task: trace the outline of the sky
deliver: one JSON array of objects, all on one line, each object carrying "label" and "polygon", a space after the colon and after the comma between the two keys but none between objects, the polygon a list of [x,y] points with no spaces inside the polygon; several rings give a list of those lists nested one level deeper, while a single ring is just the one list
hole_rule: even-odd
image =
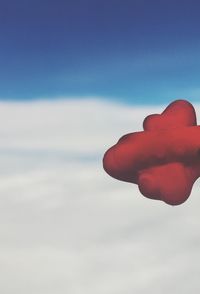
[{"label": "sky", "polygon": [[93,0],[54,1],[50,0],[1,0],[0,5],[0,274],[1,278],[0,293],[11,294],[103,294],[142,294],[195,293],[199,286],[199,247],[200,241],[199,230],[200,216],[199,179],[195,184],[190,197],[183,205],[172,207],[160,201],[153,201],[142,196],[136,185],[115,180],[103,171],[102,161],[104,152],[126,133],[142,131],[142,122],[148,114],[161,113],[170,102],[183,97],[194,103],[197,113],[197,121],[200,114],[199,58],[200,46],[199,29],[200,25],[198,1]]},{"label": "sky", "polygon": [[198,101],[200,92],[199,81],[200,58],[199,60],[200,43],[199,26],[200,26],[199,11],[200,6],[199,1],[146,0],[94,0],[60,0],[56,1],[48,0],[24,1],[2,0],[0,6],[0,100],[55,99],[59,97],[72,98],[98,97],[102,99],[117,101],[130,104],[154,104],[167,103],[176,98],[186,98],[192,101]]}]

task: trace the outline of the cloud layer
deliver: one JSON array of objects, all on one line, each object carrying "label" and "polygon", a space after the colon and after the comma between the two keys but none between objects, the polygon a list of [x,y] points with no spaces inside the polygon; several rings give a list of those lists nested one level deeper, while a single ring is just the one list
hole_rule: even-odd
[{"label": "cloud layer", "polygon": [[171,207],[159,202],[146,199],[140,195],[136,186],[114,180],[103,171],[101,162],[104,151],[124,134],[142,129],[142,122],[145,116],[151,113],[162,111],[162,107],[129,107],[90,99],[79,101],[42,101],[26,103],[0,103],[0,163],[0,274],[1,278],[0,291],[6,294],[18,293],[41,294],[98,294],[102,293],[109,294],[152,293],[156,294],[173,292],[185,294],[198,288],[199,281],[198,274],[200,267],[198,261],[200,257],[199,248],[200,243],[199,228],[200,219],[199,214],[200,203],[198,183],[196,183],[191,196],[187,202],[179,207]]}]

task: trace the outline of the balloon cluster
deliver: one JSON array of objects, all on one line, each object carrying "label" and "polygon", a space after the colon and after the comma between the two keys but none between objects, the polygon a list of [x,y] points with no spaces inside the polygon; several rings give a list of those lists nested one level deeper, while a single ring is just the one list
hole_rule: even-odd
[{"label": "balloon cluster", "polygon": [[178,205],[184,202],[190,195],[194,182],[200,175],[200,126],[197,126],[195,110],[191,103],[185,100],[176,100],[169,105],[161,114],[154,114],[147,116],[144,120],[143,125],[144,131],[131,133],[124,136],[113,146],[105,153],[103,160],[103,166],[106,172],[111,176],[119,180],[138,184],[140,192],[147,197],[153,199],[161,200],[171,205]]}]

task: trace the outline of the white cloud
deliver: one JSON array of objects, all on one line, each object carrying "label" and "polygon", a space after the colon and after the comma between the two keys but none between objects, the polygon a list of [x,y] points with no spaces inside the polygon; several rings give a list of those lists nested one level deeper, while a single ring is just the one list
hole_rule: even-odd
[{"label": "white cloud", "polygon": [[7,294],[17,293],[42,294],[94,294],[164,293],[185,293],[197,291],[199,282],[198,275],[200,268],[198,261],[200,257],[199,248],[200,242],[199,231],[200,215],[199,217],[200,202],[197,182],[188,201],[179,207],[170,207],[163,203],[149,200],[140,195],[136,186],[114,180],[103,171],[101,162],[104,151],[123,134],[141,129],[144,117],[153,112],[160,112],[163,107],[129,107],[90,99],[77,101],[42,101],[27,103],[0,103],[0,239],[0,274],[1,278],[0,292]]}]

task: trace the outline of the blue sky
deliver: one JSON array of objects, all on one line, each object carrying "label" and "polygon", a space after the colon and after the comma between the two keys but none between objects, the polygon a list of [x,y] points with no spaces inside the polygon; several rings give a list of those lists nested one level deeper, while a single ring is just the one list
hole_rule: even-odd
[{"label": "blue sky", "polygon": [[23,1],[7,0],[0,3],[0,99],[29,99],[40,98],[97,96],[133,104],[139,104],[166,103],[177,98],[186,98],[192,101],[198,101],[200,96],[200,85],[199,81],[200,71],[200,34],[199,1],[183,1],[116,0],[77,0],[69,1],[36,0]]}]

